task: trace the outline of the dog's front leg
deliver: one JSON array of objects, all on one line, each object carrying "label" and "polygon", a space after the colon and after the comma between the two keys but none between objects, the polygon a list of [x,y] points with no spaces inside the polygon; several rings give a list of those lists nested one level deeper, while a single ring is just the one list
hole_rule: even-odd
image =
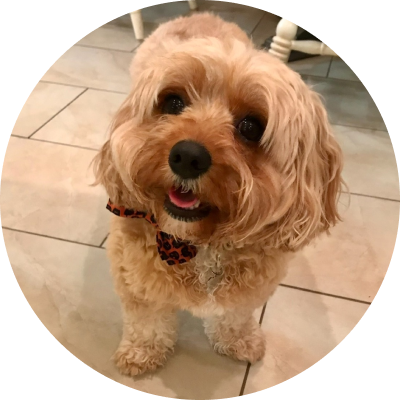
[{"label": "dog's front leg", "polygon": [[114,356],[114,360],[121,373],[132,376],[138,375],[147,371],[152,371],[166,362],[167,355],[172,352],[176,339],[176,312],[170,307],[164,307],[146,303],[138,302],[130,302],[123,305],[124,322],[123,329],[123,336],[119,346]]},{"label": "dog's front leg", "polygon": [[258,323],[253,316],[251,310],[230,310],[219,316],[213,316],[206,319],[204,323],[206,333],[214,350],[218,353],[229,356],[237,360],[246,361],[253,363],[261,359],[265,353],[265,340],[264,335]]}]

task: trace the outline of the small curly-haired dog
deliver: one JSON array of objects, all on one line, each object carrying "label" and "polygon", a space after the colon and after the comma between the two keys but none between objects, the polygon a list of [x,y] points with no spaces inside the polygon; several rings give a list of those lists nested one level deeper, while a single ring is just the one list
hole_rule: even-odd
[{"label": "small curly-haired dog", "polygon": [[96,183],[104,184],[110,199],[107,208],[113,212],[108,248],[116,289],[121,299],[124,319],[123,336],[114,358],[121,372],[133,376],[156,368],[164,364],[176,341],[176,310],[184,309],[204,319],[205,331],[215,351],[251,363],[260,359],[265,351],[265,341],[259,325],[252,315],[254,310],[263,305],[285,275],[288,254],[301,248],[338,221],[337,199],[341,188],[342,154],[329,125],[326,112],[318,95],[306,85],[298,74],[264,51],[256,50],[247,35],[237,26],[208,13],[179,18],[161,25],[139,48],[131,66],[132,88],[113,121],[110,138],[95,158]]}]

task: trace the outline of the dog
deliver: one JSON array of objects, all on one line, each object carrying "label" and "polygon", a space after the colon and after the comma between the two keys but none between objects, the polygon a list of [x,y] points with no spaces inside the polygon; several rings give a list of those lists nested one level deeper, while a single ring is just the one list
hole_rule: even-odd
[{"label": "dog", "polygon": [[104,185],[110,199],[106,207],[113,213],[107,248],[116,290],[121,300],[123,315],[123,337],[113,359],[122,374],[134,376],[163,366],[174,347],[177,336],[177,310],[187,310],[204,321],[205,332],[214,350],[237,360],[253,363],[261,359],[265,352],[265,338],[252,312],[265,304],[285,275],[289,254],[300,249],[340,220],[337,205],[342,186],[342,153],[329,124],[326,111],[319,96],[306,85],[298,74],[264,51],[257,50],[248,37],[236,24],[226,22],[212,14],[201,13],[163,23],[139,47],[130,68],[132,83],[130,92],[112,122],[109,138],[94,159],[95,184]]}]

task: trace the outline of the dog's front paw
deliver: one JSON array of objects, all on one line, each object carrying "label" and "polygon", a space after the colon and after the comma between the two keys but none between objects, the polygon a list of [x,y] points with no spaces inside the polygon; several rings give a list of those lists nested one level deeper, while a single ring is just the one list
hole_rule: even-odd
[{"label": "dog's front paw", "polygon": [[139,346],[129,341],[122,341],[119,347],[113,357],[114,362],[121,373],[125,375],[134,376],[142,374],[145,372],[153,371],[159,367],[163,366],[165,364],[168,354],[173,351],[164,347],[150,346]]},{"label": "dog's front paw", "polygon": [[215,351],[220,354],[226,355],[237,360],[253,363],[260,360],[265,355],[265,337],[259,325],[252,321],[250,321],[251,323],[246,327],[237,330],[232,327],[217,325],[212,326],[212,329],[208,328],[206,332]]},{"label": "dog's front paw", "polygon": [[260,329],[260,331],[255,334],[249,336],[234,338],[227,343],[222,341],[214,342],[214,350],[219,353],[226,355],[238,360],[243,361],[247,361],[251,363],[258,361],[264,356],[265,352],[265,339]]}]

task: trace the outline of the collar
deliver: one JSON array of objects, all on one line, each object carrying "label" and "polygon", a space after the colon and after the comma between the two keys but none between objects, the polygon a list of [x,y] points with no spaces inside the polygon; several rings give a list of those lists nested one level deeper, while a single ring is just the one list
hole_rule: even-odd
[{"label": "collar", "polygon": [[143,218],[153,226],[156,230],[156,235],[157,249],[161,259],[167,262],[168,265],[177,265],[185,263],[189,261],[196,256],[197,252],[196,247],[183,240],[178,239],[176,240],[173,236],[161,231],[153,215],[145,212],[128,209],[123,206],[118,206],[114,204],[109,200],[106,207],[109,211],[118,216],[128,218]]}]

